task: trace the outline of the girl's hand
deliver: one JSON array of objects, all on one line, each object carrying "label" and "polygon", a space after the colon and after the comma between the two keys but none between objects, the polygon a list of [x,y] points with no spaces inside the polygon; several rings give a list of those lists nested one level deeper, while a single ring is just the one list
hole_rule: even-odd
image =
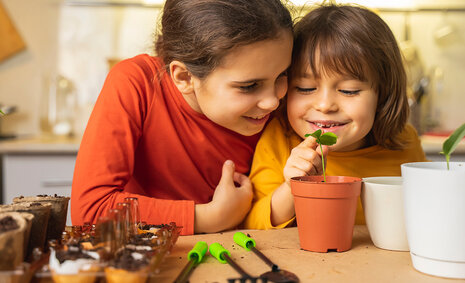
[{"label": "girl's hand", "polygon": [[252,185],[248,177],[242,174],[235,172],[235,165],[231,160],[227,160],[223,165],[222,176],[213,196],[212,201],[206,204],[198,204],[195,208],[195,222],[194,230],[196,233],[203,232],[216,232],[232,228],[240,224],[250,210],[253,196]]},{"label": "girl's hand", "polygon": [[[292,149],[291,154],[287,161],[283,171],[285,182],[290,186],[290,179],[294,177],[310,175],[319,175],[323,174],[322,164],[321,157],[321,152],[316,141],[313,137],[309,136],[296,147]],[[328,147],[323,145],[323,153],[325,157],[328,152]]]}]

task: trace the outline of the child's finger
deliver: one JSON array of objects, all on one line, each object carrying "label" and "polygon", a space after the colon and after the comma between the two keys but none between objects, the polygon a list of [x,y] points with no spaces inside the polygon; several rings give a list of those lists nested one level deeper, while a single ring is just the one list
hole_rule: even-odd
[{"label": "child's finger", "polygon": [[235,165],[233,161],[229,160],[228,160],[224,162],[222,170],[222,175],[220,180],[219,185],[224,184],[228,184],[232,182],[233,182],[234,178],[235,169]]},{"label": "child's finger", "polygon": [[301,144],[302,146],[309,147],[313,149],[315,149],[317,146],[318,145],[315,138],[311,136],[307,136],[309,137],[305,138]]},{"label": "child's finger", "polygon": [[234,182],[239,185],[240,188],[249,188],[252,186],[249,178],[243,174],[236,172],[234,174]]}]

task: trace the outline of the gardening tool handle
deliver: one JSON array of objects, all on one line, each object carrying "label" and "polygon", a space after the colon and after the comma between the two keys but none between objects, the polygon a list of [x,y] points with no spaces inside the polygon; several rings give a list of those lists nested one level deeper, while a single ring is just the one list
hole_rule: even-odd
[{"label": "gardening tool handle", "polygon": [[222,246],[222,245],[218,243],[214,243],[209,246],[210,254],[213,255],[219,261],[222,263],[227,263],[233,267],[243,278],[252,278],[248,273],[244,271],[241,267],[234,262],[230,256],[231,255],[229,251]]},{"label": "gardening tool handle", "polygon": [[195,245],[193,249],[189,252],[187,257],[189,261],[174,281],[174,283],[182,283],[187,282],[187,280],[193,268],[201,262],[203,257],[206,253],[208,249],[208,246],[206,242],[200,241],[195,244]]},{"label": "gardening tool handle", "polygon": [[241,232],[236,232],[233,237],[235,242],[242,247],[249,251],[252,251],[259,257],[268,265],[272,268],[273,271],[278,271],[279,267],[275,264],[268,258],[256,248],[256,242],[251,238]]},{"label": "gardening tool handle", "polygon": [[279,266],[274,263],[262,253],[258,250],[259,249],[254,248],[251,250],[259,257],[269,266],[272,268],[272,271],[279,271]]},{"label": "gardening tool handle", "polygon": [[174,281],[174,283],[184,283],[189,281],[187,280],[194,266],[195,267],[197,265],[195,260],[189,260],[189,261],[183,269],[178,276]]},{"label": "gardening tool handle", "polygon": [[236,243],[247,250],[248,251],[249,251],[256,246],[256,244],[254,240],[243,233],[241,232],[236,232],[233,237],[235,243]]},{"label": "gardening tool handle", "polygon": [[231,255],[229,254],[231,253],[220,244],[218,243],[214,243],[209,246],[209,248],[210,254],[216,258],[219,262],[223,263],[227,263],[227,262],[224,257],[225,253],[227,255]]},{"label": "gardening tool handle", "polygon": [[197,262],[195,263],[200,263],[202,261],[203,257],[206,253],[208,249],[208,247],[207,243],[203,241],[200,241],[196,243],[194,247],[188,254],[188,259],[190,260],[194,260]]}]

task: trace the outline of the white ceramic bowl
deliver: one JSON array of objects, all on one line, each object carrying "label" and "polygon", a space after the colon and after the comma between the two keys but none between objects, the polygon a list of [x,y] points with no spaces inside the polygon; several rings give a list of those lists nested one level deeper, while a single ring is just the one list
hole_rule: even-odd
[{"label": "white ceramic bowl", "polygon": [[404,216],[404,212],[402,192],[402,177],[369,177],[363,179],[361,198],[367,226],[372,240],[375,246],[382,249],[401,251],[408,251],[409,247],[406,234]]}]

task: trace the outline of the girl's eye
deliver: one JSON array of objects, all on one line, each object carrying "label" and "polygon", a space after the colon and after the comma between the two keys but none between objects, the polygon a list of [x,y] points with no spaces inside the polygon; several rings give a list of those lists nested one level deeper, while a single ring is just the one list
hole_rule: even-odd
[{"label": "girl's eye", "polygon": [[359,94],[361,90],[360,89],[356,90],[346,90],[340,89],[339,91],[346,95],[354,95]]},{"label": "girl's eye", "polygon": [[255,82],[248,85],[240,86],[239,85],[239,89],[244,92],[250,92],[254,90],[258,85],[259,84]]},{"label": "girl's eye", "polygon": [[296,87],[297,91],[302,93],[307,94],[312,92],[316,90],[316,88],[308,88]]}]

